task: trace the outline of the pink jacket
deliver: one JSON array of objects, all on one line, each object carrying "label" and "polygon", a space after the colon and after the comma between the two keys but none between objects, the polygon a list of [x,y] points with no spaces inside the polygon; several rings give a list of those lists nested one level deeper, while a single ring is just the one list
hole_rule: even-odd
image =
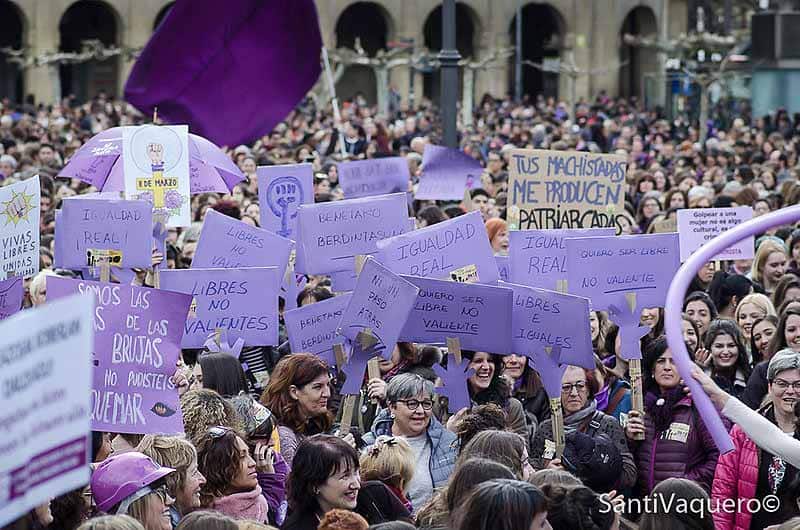
[{"label": "pink jacket", "polygon": [[720,506],[712,513],[716,530],[749,530],[752,517],[752,513],[747,511],[747,503],[741,502],[742,510],[726,510],[722,509],[725,499],[735,499],[747,500],[755,497],[757,488],[760,452],[752,440],[743,432],[739,426],[735,425],[730,433],[734,446],[734,450],[719,457],[712,486],[712,506]]}]

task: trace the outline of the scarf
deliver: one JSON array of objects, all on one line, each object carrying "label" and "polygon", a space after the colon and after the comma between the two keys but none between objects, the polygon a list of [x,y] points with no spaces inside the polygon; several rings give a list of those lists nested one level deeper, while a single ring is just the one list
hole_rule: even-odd
[{"label": "scarf", "polygon": [[682,385],[679,385],[660,396],[654,392],[648,392],[645,397],[645,401],[644,406],[646,414],[650,416],[653,420],[655,431],[657,435],[669,429],[673,416],[673,406],[686,396],[683,391]]},{"label": "scarf", "polygon": [[586,419],[591,418],[597,410],[597,402],[593,400],[583,407],[584,408],[574,413],[569,415],[564,418],[564,427],[565,435],[576,431]]},{"label": "scarf", "polygon": [[[594,398],[596,402],[597,406],[597,410],[605,411],[608,406],[609,402],[610,394],[610,386],[607,384],[602,387],[602,389],[595,394]],[[612,410],[608,412],[613,412]]]},{"label": "scarf", "polygon": [[238,520],[252,520],[260,523],[264,523],[268,521],[268,505],[266,500],[262,494],[261,488],[257,485],[253,490],[237,493],[214,499],[211,507],[223,514]]}]

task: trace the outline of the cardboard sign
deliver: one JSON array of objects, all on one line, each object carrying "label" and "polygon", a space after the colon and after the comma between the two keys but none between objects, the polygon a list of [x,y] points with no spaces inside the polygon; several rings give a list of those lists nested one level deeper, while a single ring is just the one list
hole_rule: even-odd
[{"label": "cardboard sign", "polygon": [[152,205],[146,201],[110,200],[106,199],[74,197],[63,200],[62,213],[56,220],[60,252],[56,252],[55,259],[59,267],[74,269],[97,266],[107,262],[113,267],[123,268],[150,268],[152,264],[152,236],[153,226]]},{"label": "cardboard sign", "polygon": [[509,256],[502,256],[496,255],[495,258],[497,264],[500,280],[507,282],[510,281],[510,261]]},{"label": "cardboard sign", "polygon": [[91,429],[104,432],[183,434],[183,425],[177,390],[170,380],[181,353],[181,336],[191,298],[186,295],[136,286],[74,280],[58,277],[47,277],[47,302],[77,293],[92,293],[95,299],[94,326],[94,347],[91,419]]},{"label": "cardboard sign", "polygon": [[343,336],[337,334],[338,325],[345,309],[350,304],[351,294],[343,294],[323,301],[314,303],[303,307],[284,312],[284,320],[292,352],[310,352],[324,359],[331,364],[335,364],[335,357],[333,351],[333,344],[342,344],[345,340]]},{"label": "cardboard sign", "polygon": [[252,226],[212,210],[208,209],[192,263],[192,269],[213,268],[238,269],[246,267],[278,267],[282,272],[286,268],[294,242],[263,229]]},{"label": "cardboard sign", "polygon": [[521,229],[615,228],[616,233],[621,233],[624,215],[627,163],[626,158],[618,155],[560,151],[515,149],[511,153],[509,168],[509,204],[520,208],[519,225]]},{"label": "cardboard sign", "polygon": [[337,165],[340,186],[342,187],[346,199],[353,199],[363,197],[397,193],[401,191],[404,195],[408,191],[410,178],[408,164],[404,157],[386,157],[347,162],[342,162]]},{"label": "cardboard sign", "polygon": [[0,279],[6,279],[9,275],[27,278],[34,276],[39,272],[40,218],[40,190],[39,175],[33,178],[7,186],[0,187],[0,243],[2,247],[2,269],[0,273]]},{"label": "cardboard sign", "polygon": [[358,277],[354,270],[347,270],[330,273],[331,285],[331,290],[334,292],[348,292],[354,290]]},{"label": "cardboard sign", "polygon": [[152,204],[155,211],[162,211],[167,213],[167,227],[189,226],[191,221],[189,153],[188,138],[188,125],[146,125],[123,127],[123,156],[126,198],[143,200]]},{"label": "cardboard sign", "polygon": [[568,364],[595,369],[589,319],[589,300],[582,297],[569,295],[547,290],[512,284],[501,284],[513,290],[512,336],[513,352],[533,358],[533,353],[545,353],[547,348],[561,347],[560,363]]},{"label": "cardboard sign", "polygon": [[161,289],[191,295],[191,305],[184,325],[182,348],[202,348],[211,333],[219,329],[225,331],[231,342],[242,338],[247,346],[278,345],[278,297],[283,271],[273,267],[254,267],[238,269],[199,269],[167,270],[161,272]]},{"label": "cardboard sign", "polygon": [[93,301],[91,296],[73,296],[16,315],[3,323],[0,330],[0,407],[2,418],[3,442],[0,447],[0,526],[4,526],[41,504],[62,494],[85,485],[90,479],[89,456],[91,446],[90,425],[91,353],[93,345]]},{"label": "cardboard sign", "polygon": [[439,279],[464,280],[477,275],[476,281],[486,284],[495,283],[499,278],[497,265],[481,215],[477,211],[406,234],[394,237],[378,242],[379,260],[395,273]]},{"label": "cardboard sign", "polygon": [[419,291],[411,312],[400,334],[400,340],[432,344],[444,344],[449,336],[458,338],[463,349],[489,352],[496,354],[508,354],[513,352],[511,340],[511,315],[512,291],[506,288],[475,284],[460,283],[410,276],[401,277],[418,287]]},{"label": "cardboard sign", "polygon": [[351,340],[355,340],[360,332],[368,330],[377,341],[375,352],[387,356],[391,355],[401,331],[416,300],[419,290],[414,284],[395,274],[374,259],[368,258],[362,270],[355,289],[339,324],[339,333]]},{"label": "cardboard sign", "polygon": [[680,266],[677,234],[657,234],[653,235],[618,236],[566,239],[569,266],[568,273],[568,289],[570,293],[591,298],[593,310],[608,309],[611,303],[621,307],[626,303],[624,294],[636,293],[638,307],[663,307],[669,285]]},{"label": "cardboard sign", "polygon": [[426,144],[424,148],[422,166],[423,170],[415,196],[416,200],[462,200],[468,182],[479,181],[483,169],[478,161],[459,150],[430,144]]},{"label": "cardboard sign", "polygon": [[[680,256],[681,262],[687,261],[688,257],[704,244],[722,233],[752,218],[753,212],[751,207],[741,206],[742,207],[723,208],[685,209],[678,210],[678,228],[680,247]],[[751,235],[716,255],[712,260],[732,260],[753,259],[755,251],[754,236]]]},{"label": "cardboard sign", "polygon": [[258,167],[257,171],[261,227],[283,237],[296,240],[296,229],[298,221],[299,206],[303,204],[310,204],[314,203],[313,172],[311,163],[265,166]]},{"label": "cardboard sign", "polygon": [[336,271],[354,270],[354,255],[375,253],[377,249],[376,243],[381,240],[408,232],[408,208],[405,194],[392,194],[382,196],[307,205],[301,206],[299,215],[298,256],[295,270],[300,273],[309,274],[325,274]]},{"label": "cardboard sign", "polygon": [[22,306],[24,295],[23,279],[20,277],[15,277],[0,281],[0,320],[3,320],[20,311]]},{"label": "cardboard sign", "polygon": [[509,231],[510,282],[523,285],[545,289],[556,290],[560,281],[566,281],[568,264],[565,239],[571,237],[583,237],[614,236],[614,228],[602,228],[600,229],[534,230]]}]

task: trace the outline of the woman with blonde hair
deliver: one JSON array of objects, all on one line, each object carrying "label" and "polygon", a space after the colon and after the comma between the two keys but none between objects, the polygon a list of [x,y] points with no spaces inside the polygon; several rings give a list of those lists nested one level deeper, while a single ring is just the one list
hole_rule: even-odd
[{"label": "woman with blonde hair", "polygon": [[77,530],[145,530],[141,523],[132,517],[127,515],[107,515],[93,518],[88,520],[79,526]]},{"label": "woman with blonde hair", "polygon": [[385,484],[411,512],[412,506],[405,494],[406,488],[411,482],[415,469],[417,457],[409,445],[403,438],[383,435],[377,438],[375,444],[365,450],[360,457],[360,471],[362,482],[376,480]]},{"label": "woman with blonde hair", "polygon": [[746,344],[750,344],[752,336],[752,330],[754,323],[758,320],[770,315],[777,316],[775,309],[771,301],[766,295],[758,293],[752,293],[742,298],[736,308],[734,316],[737,324],[741,330]]},{"label": "woman with blonde hair", "polygon": [[777,240],[770,238],[761,242],[757,249],[753,262],[750,276],[753,281],[762,285],[767,294],[772,294],[775,288],[785,272],[788,259],[787,253],[785,245]]}]

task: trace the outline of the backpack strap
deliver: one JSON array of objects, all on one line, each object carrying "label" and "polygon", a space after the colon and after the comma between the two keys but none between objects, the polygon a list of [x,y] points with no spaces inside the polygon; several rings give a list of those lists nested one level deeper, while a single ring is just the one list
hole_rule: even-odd
[{"label": "backpack strap", "polygon": [[615,392],[611,398],[606,408],[609,415],[612,415],[624,397],[626,393],[627,389],[625,386],[620,386]]}]

